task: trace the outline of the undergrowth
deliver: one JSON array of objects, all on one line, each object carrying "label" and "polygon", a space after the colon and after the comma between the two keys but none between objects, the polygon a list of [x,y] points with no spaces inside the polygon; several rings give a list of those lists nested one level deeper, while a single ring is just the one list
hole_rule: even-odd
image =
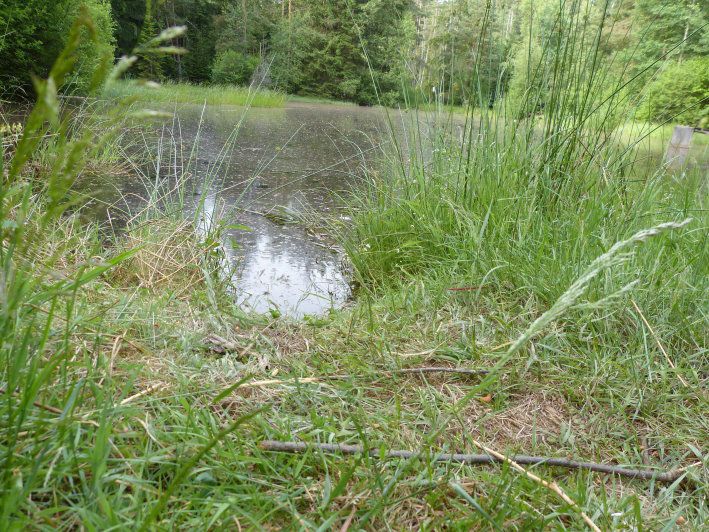
[{"label": "undergrowth", "polygon": [[286,97],[283,93],[265,89],[233,86],[223,86],[217,85],[203,86],[186,83],[165,82],[159,86],[137,82],[122,81],[113,85],[101,95],[106,98],[115,99],[130,97],[143,102],[173,104],[192,104],[223,105],[274,108],[283,107]]}]

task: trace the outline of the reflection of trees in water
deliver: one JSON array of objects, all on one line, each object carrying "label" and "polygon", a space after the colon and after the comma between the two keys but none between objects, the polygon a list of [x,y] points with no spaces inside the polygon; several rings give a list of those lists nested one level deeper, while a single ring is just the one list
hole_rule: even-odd
[{"label": "reflection of trees in water", "polygon": [[[252,228],[251,232],[233,231],[222,245],[236,272],[234,279],[238,297],[258,311],[265,311],[274,305],[293,315],[322,312],[349,297],[349,286],[340,266],[340,257],[313,243],[311,238],[300,226],[275,224],[253,213],[265,213],[283,210],[290,213],[331,212],[337,209],[336,197],[351,188],[362,168],[381,156],[379,145],[387,136],[382,134],[385,117],[381,110],[330,106],[304,106],[282,109],[251,109],[245,114],[243,109],[194,106],[182,106],[177,111],[177,117],[156,133],[172,145],[163,156],[163,172],[173,167],[190,168],[188,207],[191,215],[199,206],[198,229],[205,235],[214,221],[226,212],[230,223],[244,224]],[[115,191],[139,203],[145,188],[127,178],[116,183]]]}]

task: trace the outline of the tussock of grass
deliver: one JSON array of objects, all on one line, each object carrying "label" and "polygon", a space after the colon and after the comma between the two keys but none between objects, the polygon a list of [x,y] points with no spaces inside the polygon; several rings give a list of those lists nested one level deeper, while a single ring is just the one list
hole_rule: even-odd
[{"label": "tussock of grass", "polygon": [[158,87],[127,81],[113,83],[102,95],[108,98],[124,98],[128,97],[140,102],[150,102],[170,104],[205,104],[214,106],[223,105],[275,108],[283,106],[286,99],[285,94],[265,89],[255,89],[233,86],[224,86],[214,85],[204,86],[185,83],[166,82]]},{"label": "tussock of grass", "polygon": [[129,258],[118,266],[113,277],[121,284],[156,290],[178,289],[182,292],[194,289],[196,284],[204,282],[204,265],[209,259],[210,245],[202,241],[190,220],[176,220],[166,216],[161,218],[137,221],[128,227],[120,238],[120,248],[131,253]]}]

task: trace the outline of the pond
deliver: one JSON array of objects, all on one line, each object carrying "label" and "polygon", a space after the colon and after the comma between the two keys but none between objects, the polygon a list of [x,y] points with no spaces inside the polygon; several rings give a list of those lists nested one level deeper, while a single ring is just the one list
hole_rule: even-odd
[{"label": "pond", "polygon": [[[160,128],[156,160],[160,166],[147,170],[146,175],[170,177],[188,171],[192,174],[188,209],[200,208],[207,216],[225,206],[229,223],[246,226],[249,230],[237,228],[230,231],[224,246],[232,266],[237,300],[245,308],[260,313],[272,311],[295,318],[322,314],[343,304],[352,294],[342,255],[323,236],[311,213],[343,217],[343,199],[362,178],[365,168],[381,159],[389,138],[389,120],[399,116],[396,111],[389,111],[389,119],[383,109],[344,105],[288,103],[285,108],[268,109],[225,107],[181,106],[174,111],[175,118]],[[123,203],[134,213],[146,197],[145,180],[126,178],[114,187],[114,200],[103,197],[102,203]],[[96,197],[100,196],[95,182],[88,185]]]}]

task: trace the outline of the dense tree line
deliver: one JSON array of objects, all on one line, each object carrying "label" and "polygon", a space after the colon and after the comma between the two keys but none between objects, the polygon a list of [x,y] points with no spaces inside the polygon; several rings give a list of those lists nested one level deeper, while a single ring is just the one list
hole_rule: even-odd
[{"label": "dense tree line", "polygon": [[[457,104],[491,105],[503,97],[525,103],[521,112],[539,112],[546,105],[543,96],[527,103],[525,94],[544,94],[548,84],[568,83],[569,105],[575,105],[573,84],[583,83],[583,74],[568,82],[557,78],[559,68],[585,73],[603,64],[609,74],[605,88],[623,86],[623,80],[641,79],[648,95],[643,112],[647,117],[661,120],[677,116],[683,122],[698,124],[709,119],[706,102],[709,95],[709,3],[698,0],[564,0],[313,0],[53,0],[3,0],[0,4],[0,86],[5,89],[30,87],[31,74],[44,76],[64,42],[67,30],[81,5],[87,5],[97,22],[97,40],[82,51],[82,62],[93,62],[108,51],[125,55],[169,25],[186,25],[189,31],[174,44],[188,49],[188,55],[165,58],[141,57],[133,75],[202,83],[262,84],[292,93],[371,103],[393,104],[411,98],[439,98]],[[74,86],[78,91],[85,85],[79,65]]]},{"label": "dense tree line", "polygon": [[95,32],[91,39],[87,34],[79,53],[74,75],[69,85],[72,90],[85,91],[90,81],[89,74],[100,60],[113,56],[115,43],[115,25],[110,4],[105,0],[1,0],[0,5],[0,95],[6,91],[16,96],[30,93],[32,76],[45,77],[65,44],[71,28],[81,9],[85,7],[94,22]]}]

